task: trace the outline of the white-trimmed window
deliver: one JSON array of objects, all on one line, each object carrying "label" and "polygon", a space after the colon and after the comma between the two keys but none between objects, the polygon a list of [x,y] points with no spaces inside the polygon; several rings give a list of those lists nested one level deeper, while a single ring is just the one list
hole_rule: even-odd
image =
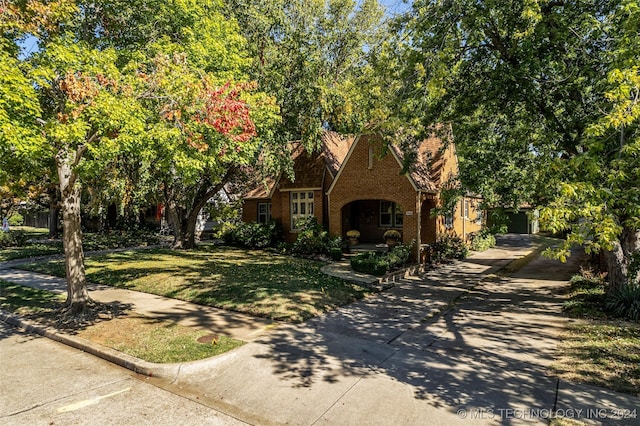
[{"label": "white-trimmed window", "polygon": [[461,217],[467,220],[469,220],[470,216],[470,203],[468,199],[463,199],[461,202]]},{"label": "white-trimmed window", "polygon": [[269,223],[271,220],[271,212],[272,204],[270,203],[258,203],[257,208],[257,222],[263,224]]},{"label": "white-trimmed window", "polygon": [[399,205],[393,202],[385,201],[380,201],[380,217],[379,223],[380,227],[394,227],[399,228],[403,227],[403,212]]},{"label": "white-trimmed window", "polygon": [[447,229],[452,229],[454,224],[454,215],[452,211],[451,213],[444,214],[444,224]]},{"label": "white-trimmed window", "polygon": [[480,204],[479,203],[475,203],[474,208],[476,214],[476,218],[475,220],[476,224],[481,225],[482,225],[483,219],[483,212],[480,208]]},{"label": "white-trimmed window", "polygon": [[291,229],[296,230],[299,228],[295,227],[299,220],[314,215],[314,191],[305,191],[303,192],[291,192],[290,196],[291,204]]}]

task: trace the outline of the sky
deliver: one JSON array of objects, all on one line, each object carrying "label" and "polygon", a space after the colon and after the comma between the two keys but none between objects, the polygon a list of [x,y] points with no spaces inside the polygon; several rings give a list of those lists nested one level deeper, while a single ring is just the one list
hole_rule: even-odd
[{"label": "sky", "polygon": [[[397,14],[402,13],[408,10],[413,0],[379,0],[380,4],[384,6],[388,15],[393,15]],[[38,51],[37,38],[29,36],[24,41],[19,44],[22,49],[22,53],[20,56],[21,60],[33,53]]]},{"label": "sky", "polygon": [[404,12],[408,10],[413,0],[379,0],[380,4],[381,4],[387,9],[387,13],[390,15],[398,14]]}]

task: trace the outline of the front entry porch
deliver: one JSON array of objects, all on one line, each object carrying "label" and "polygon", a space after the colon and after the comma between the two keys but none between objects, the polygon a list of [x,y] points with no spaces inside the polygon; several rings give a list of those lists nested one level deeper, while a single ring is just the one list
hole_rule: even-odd
[{"label": "front entry porch", "polygon": [[385,200],[358,200],[346,204],[341,210],[341,214],[342,236],[346,235],[347,231],[352,230],[356,230],[360,232],[360,236],[358,241],[358,245],[366,244],[374,247],[385,242],[383,236],[387,230],[392,229],[399,231],[403,236],[404,220],[403,207],[394,202]]}]

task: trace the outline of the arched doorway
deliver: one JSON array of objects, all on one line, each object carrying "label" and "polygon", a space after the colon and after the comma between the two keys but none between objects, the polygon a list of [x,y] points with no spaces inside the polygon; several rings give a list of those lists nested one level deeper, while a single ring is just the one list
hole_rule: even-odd
[{"label": "arched doorway", "polygon": [[353,201],[344,205],[341,210],[341,227],[343,236],[350,230],[358,230],[360,233],[360,242],[365,243],[383,243],[383,234],[390,229],[394,229],[399,231],[403,236],[404,220],[404,211],[401,205],[391,200],[384,200],[369,199]]}]

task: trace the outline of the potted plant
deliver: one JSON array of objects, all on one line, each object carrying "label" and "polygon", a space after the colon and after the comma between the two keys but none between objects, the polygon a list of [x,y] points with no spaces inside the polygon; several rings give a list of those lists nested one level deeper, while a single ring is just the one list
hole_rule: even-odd
[{"label": "potted plant", "polygon": [[350,245],[354,245],[358,244],[358,240],[360,236],[360,232],[357,230],[349,230],[346,234],[349,244]]},{"label": "potted plant", "polygon": [[401,236],[400,232],[396,230],[388,230],[384,233],[383,238],[387,245],[391,248],[397,245],[399,240],[400,240]]}]

